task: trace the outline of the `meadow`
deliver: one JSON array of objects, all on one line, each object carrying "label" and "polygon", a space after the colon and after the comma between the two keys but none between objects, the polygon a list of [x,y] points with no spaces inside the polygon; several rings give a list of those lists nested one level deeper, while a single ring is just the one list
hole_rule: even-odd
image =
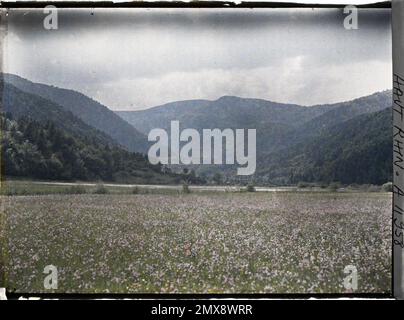
[{"label": "meadow", "polygon": [[[352,265],[358,269],[358,293],[389,293],[391,281],[391,193],[343,192],[193,192],[189,194],[174,193],[134,194],[52,194],[1,196],[4,215],[3,262],[5,267],[4,282],[10,292],[119,293],[349,293],[343,286],[345,266]],[[51,264],[58,268],[58,290],[44,290],[44,267]]]}]

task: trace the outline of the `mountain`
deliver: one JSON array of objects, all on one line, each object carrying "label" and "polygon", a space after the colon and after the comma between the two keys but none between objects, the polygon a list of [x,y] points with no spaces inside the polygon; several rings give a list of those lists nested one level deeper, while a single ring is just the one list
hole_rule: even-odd
[{"label": "mountain", "polygon": [[283,152],[274,153],[261,160],[260,169],[258,175],[269,181],[280,183],[296,183],[300,181],[311,182],[328,182],[336,181],[346,184],[359,183],[382,184],[388,181],[392,181],[392,111],[390,107],[380,111],[367,114],[362,114],[353,118],[322,129],[320,134],[302,144],[297,144]]},{"label": "mountain", "polygon": [[290,124],[294,125],[302,121],[307,121],[324,112],[319,108],[315,108],[311,109],[291,104],[284,104],[258,99],[241,98],[232,96],[224,96],[214,101],[204,100],[193,100],[174,102],[144,110],[138,111],[118,111],[117,114],[130,123],[140,131],[146,134],[153,128],[161,128],[168,129],[172,120],[177,120],[185,127],[198,129],[207,128],[254,128],[266,126],[268,123],[283,124]]},{"label": "mountain", "polygon": [[292,134],[288,136],[288,140],[294,143],[300,143],[309,138],[321,134],[322,130],[343,122],[354,118],[359,115],[371,113],[383,110],[390,107],[392,103],[392,95],[391,91],[384,91],[350,101],[329,105],[322,105],[312,107],[314,108],[328,108],[328,110],[322,114],[305,123],[304,124],[301,129],[295,130]]},{"label": "mountain", "polygon": [[130,151],[142,152],[146,152],[148,143],[147,138],[128,123],[118,116],[112,111],[105,106],[79,92],[38,83],[35,83],[18,76],[10,74],[3,74],[4,81],[29,94],[33,94],[42,98],[50,101],[60,106],[74,115],[81,119],[84,123],[101,131],[110,137]]},{"label": "mountain", "polygon": [[230,96],[225,96],[214,101],[204,100],[194,100],[175,102],[145,110],[139,111],[118,111],[117,114],[130,123],[141,132],[147,135],[152,128],[162,128],[169,131],[171,120],[179,120],[181,129],[188,128],[193,128],[198,130],[220,128],[218,129],[232,128],[230,129],[246,128],[244,129],[253,128],[257,129],[257,149],[261,150],[270,151],[280,143],[282,142],[283,137],[302,121],[307,121],[324,112],[321,108],[310,109],[294,105],[283,104],[259,99],[249,99]]},{"label": "mountain", "polygon": [[55,125],[53,121],[39,122],[28,116],[22,116],[17,119],[10,119],[10,113],[5,114],[0,113],[0,124],[2,129],[1,144],[2,165],[4,165],[4,172],[7,176],[39,179],[58,180],[69,180],[94,181],[98,180],[128,183],[156,184],[166,184],[179,183],[184,179],[194,178],[194,183],[199,180],[195,177],[187,177],[163,171],[161,165],[151,165],[144,155],[137,153],[132,153],[118,146],[105,144],[96,141],[90,136],[73,134]]},{"label": "mountain", "polygon": [[116,111],[118,115],[131,124],[146,136],[152,128],[162,128],[169,131],[171,120],[179,120],[181,128],[208,129],[242,128],[246,129],[253,128],[257,130],[257,149],[261,155],[286,146],[295,141],[300,141],[308,136],[318,135],[318,129],[350,119],[360,114],[378,111],[391,105],[391,92],[385,91],[347,102],[306,107],[293,104],[283,104],[260,99],[254,99],[225,96],[213,101],[205,100],[192,100],[175,102],[139,111]]},{"label": "mountain", "polygon": [[[182,128],[217,128],[221,129],[230,128],[255,128],[257,132],[257,171],[253,179],[265,183],[273,182],[283,184],[295,183],[300,180],[315,181],[328,181],[329,179],[348,182],[367,183],[385,182],[392,177],[387,169],[389,153],[392,147],[390,130],[382,131],[392,125],[388,118],[391,103],[391,91],[384,91],[350,101],[308,107],[291,104],[284,104],[258,99],[249,99],[229,96],[225,96],[214,101],[204,100],[195,100],[175,102],[141,111],[124,111],[116,113],[146,135],[153,127],[169,129],[171,120],[179,120]],[[207,172],[211,175],[216,170],[234,181],[235,166],[202,166],[196,166],[198,173]],[[358,159],[357,152],[361,151],[360,155],[368,160],[362,162],[364,170],[357,170]],[[363,124],[361,132],[352,130],[352,126]],[[374,160],[369,160],[368,155],[375,156],[374,152],[381,152]],[[368,138],[374,145],[363,151],[363,146],[369,146]],[[318,153],[323,154],[324,158],[310,158]],[[349,158],[356,162],[352,164],[355,170],[350,169]],[[381,165],[381,172],[374,169],[374,165]],[[367,169],[374,170],[368,174],[363,174]],[[377,116],[381,110],[384,116]],[[340,173],[333,173],[333,168]],[[341,169],[342,165],[349,169]],[[338,156],[338,151],[344,154]],[[375,177],[379,173],[379,178]]]},{"label": "mountain", "polygon": [[2,111],[11,115],[16,119],[23,117],[29,117],[40,123],[44,124],[49,121],[53,122],[57,127],[75,136],[85,136],[92,139],[97,143],[110,144],[116,144],[116,142],[110,137],[104,133],[88,125],[81,120],[69,111],[67,111],[62,107],[48,100],[33,94],[30,94],[18,89],[12,85],[6,82],[2,82],[0,78],[0,86],[3,90],[2,99]]},{"label": "mountain", "polygon": [[385,91],[347,102],[306,107],[293,104],[278,103],[260,99],[243,98],[231,96],[225,96],[213,101],[207,100],[189,100],[170,103],[144,110],[136,111],[117,111],[116,113],[146,135],[152,128],[161,128],[168,129],[172,120],[178,120],[185,127],[198,129],[205,128],[263,128],[270,124],[283,124],[290,128],[296,127],[313,120],[313,126],[335,123],[349,119],[357,115],[381,110],[389,106],[391,99],[391,92]]},{"label": "mountain", "polygon": [[[171,173],[169,169],[150,165],[144,155],[135,154],[122,149],[147,151],[147,135],[154,127],[169,130],[172,119],[180,121],[181,128],[209,129],[257,129],[257,169],[255,175],[246,178],[261,184],[295,184],[300,181],[311,182],[373,183],[378,185],[391,179],[391,91],[379,92],[368,96],[345,102],[307,107],[294,104],[283,104],[260,99],[253,99],[225,96],[213,101],[207,100],[194,100],[174,102],[142,111],[113,112],[89,98],[75,91],[34,83],[14,75],[5,75],[5,81],[0,80],[3,95],[2,109],[10,121],[16,121],[10,128],[18,127],[19,134],[15,135],[14,128],[7,135],[13,139],[2,142],[3,154],[7,154],[10,165],[14,165],[14,174],[57,179],[98,179],[117,181],[179,181],[185,177]],[[246,177],[235,176],[235,166],[209,166],[201,165],[191,167],[199,174],[214,176],[219,172],[229,182],[245,181]],[[59,173],[51,169],[60,162]],[[170,166],[174,170],[183,170],[184,166]],[[59,138],[55,140],[50,133],[54,133]],[[54,173],[48,177],[47,169]],[[26,140],[18,140],[22,135]]]},{"label": "mountain", "polygon": [[70,111],[50,100],[21,90],[0,78],[0,88],[2,92],[0,122],[2,131],[1,140],[1,151],[3,171],[7,176],[39,179],[58,180],[94,180],[111,181],[124,183],[161,184],[177,184],[184,180],[194,184],[202,181],[193,175],[175,174],[160,165],[152,165],[144,154],[131,152],[125,149],[113,139],[103,132],[87,124]]}]

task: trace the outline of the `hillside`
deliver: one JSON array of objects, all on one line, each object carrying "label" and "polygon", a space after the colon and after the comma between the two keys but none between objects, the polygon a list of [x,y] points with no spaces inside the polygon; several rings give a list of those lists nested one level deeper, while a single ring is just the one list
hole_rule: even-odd
[{"label": "hillside", "polygon": [[306,107],[293,104],[278,103],[261,99],[242,98],[231,96],[225,96],[213,101],[207,100],[191,100],[174,102],[144,110],[136,111],[117,111],[116,113],[146,135],[152,128],[169,128],[170,121],[177,120],[185,127],[200,129],[201,128],[262,128],[272,123],[283,124],[293,128],[313,120],[313,127],[322,124],[331,124],[350,119],[357,115],[382,110],[391,105],[391,92],[385,91],[346,102]]},{"label": "hillside", "polygon": [[147,148],[147,138],[128,123],[118,116],[112,111],[105,106],[81,93],[75,91],[56,87],[43,84],[35,83],[15,75],[9,74],[4,74],[4,81],[11,84],[15,87],[27,93],[36,95],[52,102],[62,107],[79,118],[85,123],[103,132],[130,151],[142,152],[146,152]]},{"label": "hillside", "polygon": [[40,123],[44,124],[49,121],[53,122],[55,126],[65,131],[74,136],[85,136],[89,139],[92,139],[96,142],[106,144],[116,144],[115,141],[104,133],[88,125],[78,118],[72,113],[66,110],[60,106],[48,100],[35,95],[27,93],[18,89],[12,85],[6,82],[5,83],[0,81],[0,86],[3,88],[2,111],[10,114],[13,118],[17,119],[21,117],[28,117]]},{"label": "hillside", "polygon": [[295,184],[300,181],[311,182],[327,182],[338,181],[345,184],[358,183],[382,184],[388,181],[392,181],[392,112],[390,107],[378,112],[360,115],[344,122],[339,123],[322,130],[320,134],[302,144],[297,144],[285,151],[271,154],[261,160],[258,174],[264,180],[282,184],[287,183]]},{"label": "hillside", "polygon": [[[384,91],[350,101],[309,107],[287,104],[281,104],[259,99],[249,99],[226,96],[214,101],[196,100],[176,102],[141,111],[116,112],[122,117],[146,134],[151,129],[157,127],[168,129],[171,120],[179,120],[182,128],[195,128],[200,130],[204,128],[255,128],[257,132],[257,173],[251,178],[258,183],[269,184],[294,184],[300,181],[326,182],[337,181],[348,183],[383,183],[391,179],[391,153],[392,147],[391,128],[391,91]],[[193,167],[200,174],[212,175],[219,173],[226,177],[227,181],[235,182],[239,180],[245,181],[245,177],[235,177],[235,166],[200,166]]]},{"label": "hillside", "polygon": [[256,99],[248,99],[229,96],[226,96],[214,101],[204,100],[194,100],[175,102],[145,110],[139,111],[128,111],[116,112],[122,117],[146,135],[151,129],[160,127],[165,129],[169,128],[170,121],[177,120],[185,127],[198,129],[207,128],[252,128],[259,127],[268,123],[286,123],[289,121],[292,123],[306,119],[311,119],[317,112],[304,112],[307,111],[296,105],[279,104],[268,101]]},{"label": "hillside", "polygon": [[225,96],[214,101],[204,100],[194,100],[175,102],[140,111],[120,111],[116,113],[146,135],[154,128],[161,128],[169,130],[171,120],[179,120],[181,128],[194,128],[200,130],[204,128],[217,128],[221,129],[230,128],[255,128],[257,132],[257,152],[258,156],[287,147],[296,142],[301,142],[318,134],[318,130],[350,119],[358,115],[382,110],[391,105],[391,92],[386,91],[346,102],[308,107],[291,104],[283,104],[260,99],[254,99]]},{"label": "hillside", "polygon": [[[78,92],[35,83],[12,75],[5,75],[6,82],[0,82],[3,89],[2,111],[23,131],[33,125],[40,128],[36,134],[28,133],[30,146],[14,137],[4,152],[13,151],[12,156],[8,155],[9,171],[17,175],[39,176],[51,179],[98,179],[114,181],[164,183],[191,178],[171,173],[169,169],[151,166],[144,155],[129,153],[120,147],[124,145],[129,150],[148,151],[146,137],[151,129],[162,128],[169,130],[172,119],[180,121],[181,129],[192,128],[200,130],[207,128],[257,129],[257,170],[254,176],[239,177],[234,174],[236,166],[209,166],[203,165],[186,167],[211,180],[219,173],[225,179],[216,179],[233,183],[250,179],[260,184],[295,184],[300,181],[311,182],[373,183],[378,184],[391,180],[391,154],[392,150],[391,123],[391,91],[380,92],[346,102],[308,107],[291,104],[284,104],[264,100],[225,96],[213,101],[207,100],[194,100],[174,102],[142,111],[114,112]],[[75,155],[71,157],[57,149],[41,149],[45,145],[54,145],[49,126],[54,128],[65,145],[60,147]],[[36,169],[22,174],[18,166],[25,161],[31,162]],[[60,174],[53,170],[49,176],[43,168],[53,168],[55,156],[61,164]],[[184,165],[170,167],[173,171],[182,172]],[[24,161],[17,157],[28,152],[31,156],[23,157]],[[202,182],[192,173],[193,182]],[[36,161],[32,154],[36,154],[40,164],[34,165]],[[118,160],[110,162],[111,157]],[[17,165],[10,171],[11,165]],[[25,128],[27,122],[32,124]]]},{"label": "hillside", "polygon": [[392,96],[390,91],[384,91],[350,101],[340,103],[331,105],[326,105],[314,106],[314,108],[329,108],[329,110],[307,122],[300,128],[291,133],[288,137],[288,141],[293,141],[294,144],[301,143],[308,139],[311,139],[318,135],[322,134],[322,130],[326,129],[354,118],[358,116],[383,110],[391,106]]},{"label": "hillside", "polygon": [[169,173],[164,173],[160,165],[151,165],[144,155],[129,152],[117,146],[109,145],[94,141],[91,137],[72,135],[65,130],[58,128],[51,120],[44,123],[36,121],[29,117],[21,117],[15,120],[1,114],[0,123],[2,129],[1,146],[2,162],[4,166],[4,172],[6,176],[53,180],[110,181],[127,183],[160,184],[179,183],[186,177]]}]

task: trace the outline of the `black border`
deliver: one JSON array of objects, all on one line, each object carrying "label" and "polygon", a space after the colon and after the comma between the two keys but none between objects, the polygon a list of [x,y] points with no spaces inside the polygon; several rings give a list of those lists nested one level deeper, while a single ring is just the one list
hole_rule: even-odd
[{"label": "black border", "polygon": [[[174,1],[157,1],[153,2],[143,1],[131,1],[115,3],[110,1],[98,1],[100,2],[82,1],[79,2],[75,1],[20,1],[0,1],[0,7],[7,8],[43,8],[48,5],[54,5],[60,8],[343,8],[347,5],[341,4],[309,4],[285,2],[265,2],[261,1],[241,2],[237,3],[229,1],[200,1],[194,0],[190,2]],[[391,1],[381,1],[379,2],[355,6],[359,8],[391,8]]]},{"label": "black border", "polygon": [[[258,294],[254,293],[248,294],[243,293],[207,294],[191,294],[187,293],[181,294],[137,293],[113,293],[109,294],[99,293],[90,294],[86,293],[44,293],[6,292],[7,298],[13,300],[21,298],[37,297],[43,299],[63,299],[72,300],[95,299],[106,299],[111,298],[120,300],[125,299],[155,299],[157,303],[160,300],[190,300],[199,299],[206,300],[214,298],[225,299],[306,299],[312,298],[325,299],[352,298],[375,299],[394,299],[394,245],[392,241],[392,253],[391,284],[390,293],[327,293],[321,294],[299,293],[290,293],[280,294],[272,293]],[[192,0],[191,2],[171,1],[158,1],[152,2],[132,0],[132,1],[115,3],[110,1],[101,1],[97,2],[85,1],[14,1],[0,1],[0,8],[9,9],[28,9],[43,8],[48,5],[54,5],[59,8],[172,8],[182,8],[186,9],[199,8],[271,8],[335,8],[339,9],[344,8],[347,4],[309,4],[285,2],[266,2],[260,1],[235,3],[230,1],[202,1]],[[382,1],[380,2],[354,6],[359,8],[372,9],[391,9],[391,1]],[[394,204],[392,200],[392,214],[394,214]],[[226,303],[238,302],[229,300]]]}]

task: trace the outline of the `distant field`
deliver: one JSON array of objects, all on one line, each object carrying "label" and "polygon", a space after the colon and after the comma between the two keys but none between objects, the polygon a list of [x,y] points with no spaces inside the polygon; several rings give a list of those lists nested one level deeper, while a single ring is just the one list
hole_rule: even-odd
[{"label": "distant field", "polygon": [[103,187],[106,193],[117,194],[133,194],[135,190],[138,193],[178,193],[178,190],[182,190],[180,185],[177,189],[171,189],[163,185],[159,190],[152,190],[146,186],[136,188],[134,184],[132,188],[127,185],[120,185],[96,183],[97,182],[88,183],[84,182],[80,183],[47,182],[39,181],[16,180],[4,181],[2,187],[0,190],[0,195],[38,195],[61,194],[71,194],[98,193],[97,188],[101,186]]},{"label": "distant field", "polygon": [[6,272],[6,284],[9,290],[19,292],[43,292],[44,266],[51,264],[57,266],[59,273],[58,292],[71,292],[176,293],[274,293],[343,292],[344,266],[353,265],[358,268],[358,292],[371,292],[386,293],[390,291],[391,195],[387,193],[327,193],[293,192],[230,193],[222,192],[214,194],[105,194],[14,196],[1,196],[6,214]]},{"label": "distant field", "polygon": [[[180,184],[174,185],[126,184],[94,182],[67,182],[24,180],[15,179],[3,181],[0,190],[0,195],[37,195],[60,194],[85,194],[100,193],[98,188],[102,187],[103,193],[118,194],[179,194],[183,193],[183,186]],[[253,191],[262,192],[334,192],[336,191],[345,193],[350,192],[384,192],[382,186],[368,185],[346,186],[337,188],[323,187],[306,184],[307,185],[269,187],[255,186]],[[247,191],[247,186],[215,185],[188,185],[191,191],[207,193],[226,192],[242,192]]]}]

